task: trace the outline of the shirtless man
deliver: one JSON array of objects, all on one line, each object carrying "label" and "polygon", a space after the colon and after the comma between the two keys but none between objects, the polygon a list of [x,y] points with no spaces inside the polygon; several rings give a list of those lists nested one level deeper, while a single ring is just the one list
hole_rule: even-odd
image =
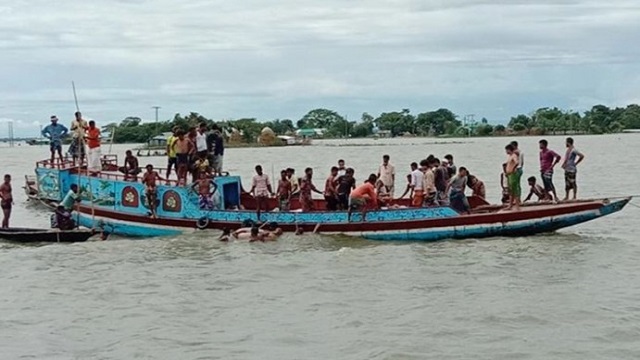
[{"label": "shirtless man", "polygon": [[14,204],[12,194],[11,177],[8,173],[4,177],[4,183],[0,187],[0,206],[2,209],[4,217],[2,223],[2,228],[9,228],[9,222],[12,209],[12,205]]},{"label": "shirtless man", "polygon": [[506,210],[514,209],[516,211],[520,209],[521,189],[520,182],[520,178],[518,172],[519,157],[515,150],[514,146],[512,144],[508,144],[505,148],[508,158],[506,164],[506,173],[509,192],[510,198],[509,205]]},{"label": "shirtless man", "polygon": [[336,167],[332,167],[330,174],[326,180],[325,183],[324,193],[324,197],[326,201],[326,209],[332,211],[336,211],[338,206],[337,189],[337,177],[339,169]]},{"label": "shirtless man", "polygon": [[133,181],[137,181],[137,175],[142,171],[140,171],[138,159],[133,155],[131,150],[127,150],[125,154],[126,154],[124,162],[124,166],[119,169],[125,176],[124,179],[126,182],[131,177],[133,177]]},{"label": "shirtless man", "polygon": [[153,169],[153,165],[149,164],[145,167],[147,171],[143,174],[142,182],[145,186],[145,193],[147,200],[147,204],[151,212],[151,217],[155,219],[157,217],[156,213],[157,199],[157,186],[156,181],[161,181],[163,180],[158,173]]},{"label": "shirtless man", "polygon": [[197,189],[199,196],[199,206],[201,210],[213,210],[214,205],[212,200],[212,196],[217,190],[217,186],[213,180],[214,179],[209,178],[207,172],[200,172],[200,178],[192,185],[192,189],[195,190]]},{"label": "shirtless man", "polygon": [[189,154],[192,148],[192,143],[187,139],[183,130],[177,130],[177,138],[178,138],[175,142],[176,161],[176,165],[178,177],[178,185],[185,185],[189,164]]},{"label": "shirtless man", "polygon": [[281,170],[281,178],[278,183],[277,194],[278,203],[280,211],[289,211],[290,207],[289,205],[292,193],[292,186],[291,182],[287,176],[288,176],[287,170]]}]

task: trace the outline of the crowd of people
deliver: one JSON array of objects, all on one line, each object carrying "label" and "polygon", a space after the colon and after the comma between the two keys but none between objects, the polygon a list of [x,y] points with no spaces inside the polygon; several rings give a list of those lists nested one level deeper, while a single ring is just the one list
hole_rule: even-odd
[{"label": "crowd of people", "polygon": [[[466,168],[457,166],[452,155],[447,153],[441,160],[432,154],[419,162],[410,163],[410,173],[406,175],[406,186],[404,191],[399,197],[395,198],[396,180],[396,168],[390,161],[390,155],[384,155],[377,173],[368,175],[364,183],[359,184],[355,179],[355,169],[345,166],[345,161],[341,159],[336,166],[331,167],[322,189],[318,189],[314,183],[313,168],[306,168],[302,177],[296,177],[294,169],[290,168],[281,170],[276,189],[272,189],[271,181],[260,165],[256,166],[250,191],[256,200],[258,215],[262,212],[272,210],[267,208],[268,197],[276,197],[279,211],[289,211],[291,199],[298,196],[302,212],[314,211],[316,203],[312,200],[312,193],[322,194],[325,201],[322,209],[330,211],[347,210],[351,219],[351,212],[360,210],[364,214],[367,209],[390,207],[398,207],[404,204],[415,207],[449,206],[461,213],[470,213],[471,208],[466,194],[467,189],[471,190],[471,195],[482,199],[486,199],[486,187],[484,182]],[[564,157],[550,149],[546,140],[539,140],[540,177],[543,185],[539,185],[535,176],[528,177],[529,193],[524,202],[530,201],[534,195],[541,201],[559,201],[553,181],[554,168],[562,162],[561,166],[564,171],[566,194],[564,200],[577,198],[577,166],[584,160],[584,155],[576,149],[572,137],[565,140],[566,150]],[[524,171],[524,155],[517,142],[513,141],[505,147],[507,157],[500,179],[503,195],[502,201],[508,210],[519,210],[521,203],[521,181]],[[399,200],[408,196],[411,201],[407,203]]]},{"label": "crowd of people", "polygon": [[[384,155],[376,173],[369,174],[364,182],[357,184],[354,168],[346,166],[344,160],[338,160],[337,165],[330,168],[322,189],[315,186],[313,168],[306,168],[299,178],[292,168],[282,169],[274,190],[270,179],[260,165],[256,166],[249,193],[255,198],[258,218],[263,211],[270,211],[268,198],[276,198],[278,211],[290,211],[291,198],[298,198],[303,212],[318,210],[311,194],[316,193],[323,196],[325,203],[321,209],[331,211],[347,211],[350,219],[352,211],[362,211],[363,217],[367,209],[406,206],[418,207],[449,206],[461,213],[469,213],[471,209],[465,191],[470,188],[472,196],[484,199],[486,195],[485,183],[463,166],[458,167],[450,153],[441,158],[431,155],[420,161],[411,163],[403,193],[396,198],[396,168],[391,162],[390,155]],[[187,176],[191,174],[191,188],[199,194],[201,209],[212,210],[215,206],[212,199],[217,187],[212,178],[223,173],[224,143],[220,128],[202,123],[186,130],[175,127],[167,141],[167,167],[164,179],[150,164],[142,170],[137,159],[130,150],[126,152],[123,166],[119,170],[124,174],[125,180],[138,181],[139,175],[145,187],[145,194],[152,217],[156,217],[157,183],[163,181],[169,182],[172,171],[176,172],[178,185],[187,186]],[[540,201],[559,201],[553,181],[554,168],[562,161],[565,181],[565,200],[577,197],[577,166],[584,160],[584,155],[576,149],[572,137],[565,140],[566,150],[564,157],[549,148],[546,140],[539,140],[540,183],[534,175],[526,179],[530,190],[524,201],[530,201],[534,196]],[[72,140],[69,150],[74,163],[88,157],[88,171],[93,174],[101,172],[100,132],[94,121],[85,121],[77,111],[69,130],[59,122],[56,116],[51,116],[51,124],[42,130],[42,135],[50,139],[51,165],[55,163],[56,154],[60,163],[64,161],[62,153],[62,138],[71,132]],[[507,154],[500,180],[503,193],[502,201],[509,209],[518,210],[522,202],[521,182],[524,171],[524,154],[515,140],[504,147]],[[11,208],[10,177],[5,177],[5,182],[0,188],[0,196],[7,226]],[[410,200],[398,201],[406,197]]]}]

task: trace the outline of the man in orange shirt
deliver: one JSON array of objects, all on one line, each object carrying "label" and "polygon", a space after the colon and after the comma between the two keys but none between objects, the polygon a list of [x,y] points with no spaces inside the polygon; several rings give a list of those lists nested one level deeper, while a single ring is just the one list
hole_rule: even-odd
[{"label": "man in orange shirt", "polygon": [[89,123],[89,126],[86,131],[86,136],[85,136],[88,148],[88,171],[94,174],[99,174],[102,168],[101,161],[100,134],[100,130],[95,126],[95,121],[91,120]]},{"label": "man in orange shirt", "polygon": [[377,180],[377,176],[375,174],[371,174],[366,182],[352,190],[350,194],[349,202],[348,217],[348,221],[351,221],[351,214],[353,210],[362,210],[362,221],[366,220],[365,219],[366,211],[368,204],[377,204],[377,196],[375,188],[375,184]]}]

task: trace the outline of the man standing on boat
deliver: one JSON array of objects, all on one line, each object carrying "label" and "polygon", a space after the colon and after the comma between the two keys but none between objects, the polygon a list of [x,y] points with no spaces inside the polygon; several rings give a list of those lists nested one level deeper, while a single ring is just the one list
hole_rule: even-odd
[{"label": "man standing on boat", "polygon": [[208,148],[206,139],[207,135],[206,136],[207,128],[207,124],[201,121],[198,128],[195,141],[196,145],[196,158],[199,159],[204,158],[206,159],[208,155]]},{"label": "man standing on boat", "polygon": [[549,193],[553,194],[553,200],[558,202],[558,199],[555,187],[553,183],[553,175],[554,167],[558,164],[561,159],[561,156],[552,150],[548,148],[548,141],[544,139],[539,141],[540,153],[539,157],[540,159],[540,166],[541,176],[545,190]]},{"label": "man standing on boat", "polygon": [[12,194],[11,177],[8,173],[4,177],[4,181],[2,185],[0,185],[0,207],[2,208],[3,214],[2,228],[8,228],[13,204],[14,204]]},{"label": "man standing on boat", "polygon": [[172,168],[176,167],[175,168],[177,174],[177,170],[178,171],[177,167],[176,150],[175,145],[178,138],[177,136],[177,132],[179,129],[176,125],[172,130],[172,135],[169,136],[167,140],[167,148],[166,150],[168,158],[167,168],[166,173],[166,178],[168,182],[171,174]]},{"label": "man standing on boat", "polygon": [[218,126],[214,124],[212,127],[212,131],[207,135],[206,139],[207,149],[209,153],[209,159],[210,165],[215,173],[218,175],[222,174],[223,168],[224,142],[223,136]]},{"label": "man standing on boat", "polygon": [[91,120],[89,123],[89,127],[86,131],[86,137],[88,149],[88,171],[93,174],[98,174],[102,171],[101,156],[101,147],[100,136],[101,136],[99,128],[96,127],[95,121]]},{"label": "man standing on boat", "polygon": [[322,195],[323,193],[316,188],[312,181],[313,173],[313,169],[309,167],[305,169],[305,176],[300,179],[300,201],[303,212],[308,212],[314,210],[314,205],[311,192],[315,192]]},{"label": "man standing on boat", "polygon": [[567,149],[566,153],[562,167],[565,172],[565,188],[566,194],[564,199],[565,201],[569,199],[569,195],[571,190],[573,190],[573,200],[577,199],[577,183],[576,179],[577,171],[577,165],[583,161],[584,155],[574,147],[574,142],[573,138],[569,137],[566,140],[566,145]]},{"label": "man standing on boat", "polygon": [[259,221],[262,210],[268,211],[268,204],[267,204],[269,196],[273,195],[271,184],[268,175],[263,173],[262,165],[257,165],[255,168],[256,174],[252,180],[252,187],[249,192],[253,195],[256,201],[257,215]]},{"label": "man standing on boat", "polygon": [[52,168],[54,165],[55,158],[55,154],[57,151],[60,165],[63,163],[62,146],[62,139],[68,134],[68,130],[63,124],[58,124],[58,120],[57,116],[53,115],[50,118],[51,124],[46,126],[41,132],[42,136],[50,140],[50,147],[51,157],[50,161]]},{"label": "man standing on boat", "polygon": [[412,207],[422,207],[424,200],[424,187],[423,189],[424,183],[424,175],[423,170],[419,168],[417,163],[413,162],[411,165],[412,172],[411,173],[411,186],[414,192],[414,196],[412,202]]},{"label": "man standing on boat", "polygon": [[509,205],[507,210],[515,209],[516,211],[520,209],[521,191],[520,179],[517,173],[518,161],[518,156],[515,152],[515,148],[512,144],[508,144],[505,148],[508,158],[506,163],[505,172],[507,179],[507,185],[509,193]]},{"label": "man standing on boat", "polygon": [[69,149],[69,153],[71,153],[73,159],[74,165],[78,158],[81,166],[84,161],[85,153],[85,132],[88,128],[87,122],[82,118],[82,115],[79,111],[75,113],[75,120],[72,121],[70,128],[72,132],[72,142]]},{"label": "man standing on boat", "polygon": [[395,173],[395,167],[389,163],[390,157],[389,155],[383,155],[383,161],[378,170],[377,176],[381,181],[385,188],[387,194],[392,200],[394,195]]}]

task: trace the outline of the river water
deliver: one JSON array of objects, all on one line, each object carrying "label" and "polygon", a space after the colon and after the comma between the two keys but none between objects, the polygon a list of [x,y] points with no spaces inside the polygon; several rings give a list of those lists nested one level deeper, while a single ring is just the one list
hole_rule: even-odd
[{"label": "river water", "polygon": [[[636,359],[640,358],[640,248],[638,241],[640,210],[632,205],[620,213],[553,234],[526,237],[425,243],[386,243],[339,237],[314,236],[285,236],[274,244],[216,243],[214,233],[201,233],[185,237],[148,240],[115,239],[68,245],[26,246],[0,243],[0,359]],[[457,164],[466,166],[486,182],[489,200],[498,201],[500,196],[498,180],[505,138],[440,140],[416,139],[327,141],[303,148],[227,149],[224,167],[249,181],[254,164],[262,164],[266,173],[290,166],[300,170],[310,165],[315,168],[318,187],[337,158],[344,158],[360,180],[376,170],[382,154],[388,153],[398,170],[400,185],[409,163],[432,154],[454,153]],[[640,152],[639,135],[576,136],[576,146],[587,155],[579,174],[581,197],[639,193],[640,171],[636,155]],[[23,174],[32,174],[35,160],[47,157],[47,147],[2,147],[3,171],[14,175],[15,204],[13,226],[48,226],[48,213],[28,203],[19,188]],[[518,138],[525,153],[525,175],[537,175],[537,138]],[[563,150],[562,137],[549,137],[551,149]],[[113,151],[122,154],[127,146],[114,145]],[[560,171],[555,182],[562,187]]]}]

